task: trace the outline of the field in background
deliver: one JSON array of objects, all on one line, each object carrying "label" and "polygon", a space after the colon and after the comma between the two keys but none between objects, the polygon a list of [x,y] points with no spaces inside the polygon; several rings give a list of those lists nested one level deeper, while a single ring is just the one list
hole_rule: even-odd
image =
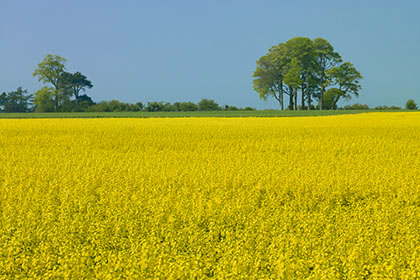
[{"label": "field in background", "polygon": [[258,110],[256,111],[213,111],[191,112],[83,112],[79,113],[75,112],[71,113],[0,113],[0,118],[145,118],[168,117],[275,117],[320,116],[334,115],[351,114],[374,112],[373,110],[328,110],[320,111],[316,110],[308,111],[290,111],[268,110]]},{"label": "field in background", "polygon": [[28,278],[151,279],[377,279],[413,279],[420,276],[420,113],[373,113],[311,118],[213,118],[153,119],[1,119],[0,125],[0,279]]}]

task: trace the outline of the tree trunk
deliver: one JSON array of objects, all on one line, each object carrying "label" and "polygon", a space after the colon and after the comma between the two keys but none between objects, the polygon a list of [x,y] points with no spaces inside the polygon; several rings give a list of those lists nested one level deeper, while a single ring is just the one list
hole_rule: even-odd
[{"label": "tree trunk", "polygon": [[322,110],[323,110],[323,102],[324,88],[325,87],[321,86],[320,96],[319,109]]},{"label": "tree trunk", "polygon": [[294,110],[297,110],[297,98],[298,92],[297,88],[294,88],[293,92],[294,94]]},{"label": "tree trunk", "polygon": [[57,90],[55,97],[55,110],[57,113],[59,105],[59,99],[58,101],[59,97],[59,93]]},{"label": "tree trunk", "polygon": [[305,94],[304,89],[302,86],[301,93],[301,110],[304,110],[305,104]]},{"label": "tree trunk", "polygon": [[307,99],[307,103],[308,105],[307,110],[311,110],[311,99],[309,87],[309,74],[307,71],[306,76],[306,89]]},{"label": "tree trunk", "polygon": [[293,100],[293,88],[291,87],[289,87],[289,109],[292,110],[294,109]]},{"label": "tree trunk", "polygon": [[75,93],[75,107],[78,108],[78,94]]},{"label": "tree trunk", "polygon": [[337,109],[337,105],[339,98],[333,100],[332,109],[335,110]]},{"label": "tree trunk", "polygon": [[281,82],[280,87],[280,93],[279,100],[282,112],[284,109],[284,101],[283,90],[283,86]]},{"label": "tree trunk", "polygon": [[75,103],[77,109],[79,104],[78,101],[80,90],[79,88],[75,88],[73,89],[75,97]]}]

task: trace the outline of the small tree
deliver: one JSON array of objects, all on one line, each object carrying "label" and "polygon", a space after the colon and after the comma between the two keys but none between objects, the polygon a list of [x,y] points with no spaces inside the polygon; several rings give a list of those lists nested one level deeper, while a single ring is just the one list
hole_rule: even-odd
[{"label": "small tree", "polygon": [[198,105],[192,102],[176,102],[172,105],[175,112],[176,111],[197,111],[198,109]]},{"label": "small tree", "polygon": [[152,112],[170,111],[172,111],[172,105],[169,103],[161,101],[162,102],[158,102],[154,101],[156,102],[148,102],[146,108],[145,106],[145,111]]},{"label": "small tree", "polygon": [[406,109],[411,110],[417,110],[418,108],[418,107],[414,100],[413,99],[409,99],[406,103]]},{"label": "small tree", "polygon": [[368,110],[370,109],[368,105],[367,104],[363,104],[355,103],[357,104],[350,105],[346,105],[342,108],[345,110]]},{"label": "small tree", "polygon": [[46,87],[44,87],[34,93],[34,103],[36,107],[36,111],[39,112],[54,112],[55,110],[55,99],[56,95],[55,94],[55,90],[52,88]]},{"label": "small tree", "polygon": [[111,112],[111,107],[110,109],[109,104],[107,101],[103,101],[88,107],[87,111],[92,112]]},{"label": "small tree", "polygon": [[209,99],[202,99],[198,104],[199,110],[202,111],[216,111],[220,109],[219,105],[213,100]]},{"label": "small tree", "polygon": [[[92,99],[92,98],[85,94],[81,94],[83,95],[79,95],[76,100],[72,101],[72,103],[74,103],[72,107],[73,107],[72,109],[73,111],[82,112],[87,111],[87,109],[91,106],[95,104]],[[77,107],[75,104],[77,100]]]},{"label": "small tree", "polygon": [[142,111],[144,107],[143,103],[142,102],[138,102],[134,104],[129,104],[129,111],[138,112],[138,111]]}]

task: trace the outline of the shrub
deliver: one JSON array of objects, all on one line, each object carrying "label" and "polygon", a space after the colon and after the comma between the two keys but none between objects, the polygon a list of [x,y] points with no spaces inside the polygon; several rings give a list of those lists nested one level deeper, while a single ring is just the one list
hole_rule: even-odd
[{"label": "shrub", "polygon": [[382,111],[389,110],[401,110],[401,107],[393,105],[389,107],[390,106],[384,105],[379,105],[381,106],[377,106],[373,109],[376,110]]},{"label": "shrub", "polygon": [[380,106],[377,106],[373,109],[382,111],[385,110],[389,110],[390,108],[388,106],[384,105],[383,106],[379,105]]},{"label": "shrub", "polygon": [[199,110],[202,111],[216,111],[220,109],[218,104],[213,100],[209,99],[202,99],[198,104]]},{"label": "shrub", "polygon": [[369,110],[369,106],[366,104],[361,104],[357,103],[355,104],[349,105],[345,105],[343,108],[346,110]]},{"label": "shrub", "polygon": [[409,110],[416,110],[418,109],[417,105],[413,99],[409,99],[406,103],[405,108]]},{"label": "shrub", "polygon": [[174,110],[177,111],[198,111],[198,105],[192,102],[175,102],[173,105]]},{"label": "shrub", "polygon": [[225,105],[225,106],[224,110],[229,111],[236,111],[240,109],[235,106],[233,106]]}]

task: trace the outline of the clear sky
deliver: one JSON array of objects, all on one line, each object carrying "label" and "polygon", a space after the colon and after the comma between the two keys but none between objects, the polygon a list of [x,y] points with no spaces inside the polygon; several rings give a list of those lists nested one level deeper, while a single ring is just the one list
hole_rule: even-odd
[{"label": "clear sky", "polygon": [[347,1],[329,0],[302,0],[298,1],[278,0],[215,0],[211,1],[199,0],[124,0],[120,1],[102,0],[0,0],[0,92],[13,90],[21,86],[33,92],[43,86],[31,74],[46,54],[56,54],[68,59],[67,66],[68,71],[80,71],[93,82],[94,88],[86,92],[96,101],[115,99],[128,102],[167,101],[198,101],[204,98],[214,99],[221,105],[251,106],[261,109],[279,107],[274,101],[262,102],[252,88],[252,77],[256,60],[267,52],[268,48],[296,36],[303,36],[311,38],[322,37],[328,40],[343,57],[345,61],[351,61],[364,77],[360,97],[348,103],[366,103],[372,106],[387,104],[403,105],[407,99],[413,98],[420,104],[420,1],[358,0]]}]

